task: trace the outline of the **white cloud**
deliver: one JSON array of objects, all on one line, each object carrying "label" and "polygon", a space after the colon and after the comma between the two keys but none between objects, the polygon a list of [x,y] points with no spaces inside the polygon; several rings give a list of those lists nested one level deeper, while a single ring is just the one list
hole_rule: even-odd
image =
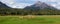
[{"label": "white cloud", "polygon": [[[20,3],[17,3],[15,2],[16,0],[0,0],[1,1],[9,6],[14,8],[16,7],[16,8],[24,8],[26,6],[32,5],[28,3],[22,3],[20,2]],[[25,1],[33,1],[36,2],[36,1],[42,1],[42,2],[46,2],[46,3],[48,2],[48,3],[57,8],[60,9],[60,0],[25,0]],[[54,4],[56,2],[56,4]],[[21,0],[24,1],[24,0]],[[19,0],[18,0],[19,1]],[[50,2],[50,3],[49,3]]]},{"label": "white cloud", "polygon": [[9,3],[7,4],[14,2],[14,0],[1,0],[1,2],[5,3]]},{"label": "white cloud", "polygon": [[56,2],[58,0],[48,0],[48,2]]},{"label": "white cloud", "polygon": [[13,4],[14,4],[14,0],[0,0],[2,2],[9,6]]},{"label": "white cloud", "polygon": [[56,7],[56,4],[55,4],[50,5]]},{"label": "white cloud", "polygon": [[32,4],[24,3],[16,3],[12,6],[10,7],[17,8],[24,8],[26,6],[30,6]]},{"label": "white cloud", "polygon": [[0,0],[2,2],[13,8],[25,8],[23,7],[28,6],[32,4],[24,3],[16,3],[15,0]]}]

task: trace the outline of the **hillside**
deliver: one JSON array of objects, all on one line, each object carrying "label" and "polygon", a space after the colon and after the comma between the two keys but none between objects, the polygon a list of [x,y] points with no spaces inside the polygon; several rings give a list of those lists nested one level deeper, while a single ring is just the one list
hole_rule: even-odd
[{"label": "hillside", "polygon": [[15,9],[12,8],[1,2],[0,3],[0,15],[11,14],[13,12],[14,12]]}]

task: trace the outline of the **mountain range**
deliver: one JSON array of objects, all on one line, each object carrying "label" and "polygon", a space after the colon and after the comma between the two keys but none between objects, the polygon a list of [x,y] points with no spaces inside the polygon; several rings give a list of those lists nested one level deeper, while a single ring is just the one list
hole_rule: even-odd
[{"label": "mountain range", "polygon": [[47,4],[43,2],[37,1],[37,2],[30,6],[27,6],[23,9],[18,9],[12,8],[1,2],[0,3],[0,14],[4,15],[8,14],[8,15],[12,14],[10,15],[60,15],[60,10],[59,10],[54,7]]}]

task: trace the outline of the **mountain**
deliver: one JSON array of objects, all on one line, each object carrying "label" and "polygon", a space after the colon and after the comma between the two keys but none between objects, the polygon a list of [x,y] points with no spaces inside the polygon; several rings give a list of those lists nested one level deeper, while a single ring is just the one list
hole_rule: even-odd
[{"label": "mountain", "polygon": [[9,7],[5,4],[1,2],[0,3],[0,8],[11,8]]},{"label": "mountain", "polygon": [[58,10],[54,7],[47,4],[43,2],[37,1],[39,2],[37,2],[34,4],[30,6],[26,6],[24,9],[20,9],[12,8],[1,2],[0,3],[0,15],[60,15],[60,10]]},{"label": "mountain", "polygon": [[37,1],[36,3],[30,6],[25,7],[24,9],[27,10],[42,10],[47,9],[50,10],[48,9],[54,10],[58,10],[56,8],[47,4],[43,2]]},{"label": "mountain", "polygon": [[4,11],[12,10],[12,8],[1,2],[0,3],[0,12],[1,10]]},{"label": "mountain", "polygon": [[52,6],[47,4],[47,3],[42,2],[38,1],[36,3],[30,6],[27,6],[23,9],[25,10],[29,13],[31,14],[32,13],[34,15],[60,15],[60,10],[59,10]]},{"label": "mountain", "polygon": [[13,9],[5,4],[1,2],[0,3],[0,14],[5,14],[13,11]]},{"label": "mountain", "polygon": [[12,8],[1,2],[0,3],[0,15],[18,15],[24,12],[21,12],[24,10],[20,9]]}]

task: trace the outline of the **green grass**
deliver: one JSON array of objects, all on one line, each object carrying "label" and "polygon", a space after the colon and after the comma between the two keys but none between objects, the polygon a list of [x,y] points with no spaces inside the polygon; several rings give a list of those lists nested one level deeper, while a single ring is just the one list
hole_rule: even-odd
[{"label": "green grass", "polygon": [[29,18],[31,19],[27,18],[18,18],[22,16],[0,16],[0,24],[60,24],[60,16],[58,15],[54,16],[50,15],[52,16],[47,15],[43,16],[45,15],[41,16],[38,16],[34,18]]}]

